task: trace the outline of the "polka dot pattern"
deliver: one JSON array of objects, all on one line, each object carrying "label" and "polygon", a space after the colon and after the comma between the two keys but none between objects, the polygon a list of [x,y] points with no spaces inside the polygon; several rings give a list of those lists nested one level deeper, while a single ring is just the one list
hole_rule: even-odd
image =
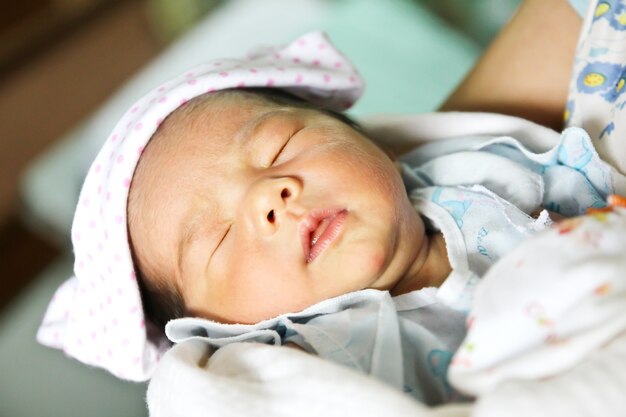
[{"label": "polka dot pattern", "polygon": [[94,161],[86,177],[75,214],[72,231],[75,260],[74,275],[58,289],[50,304],[38,333],[38,340],[43,344],[63,350],[67,354],[87,364],[104,368],[120,378],[137,381],[149,379],[162,353],[170,346],[163,334],[145,321],[127,236],[126,204],[133,174],[144,147],[166,116],[192,98],[204,93],[229,88],[270,87],[283,89],[307,100],[341,112],[362,94],[363,82],[356,70],[328,41],[322,32],[310,32],[285,47],[270,49],[245,59],[224,59],[200,65],[167,82],[161,84],[138,101],[123,115]]}]

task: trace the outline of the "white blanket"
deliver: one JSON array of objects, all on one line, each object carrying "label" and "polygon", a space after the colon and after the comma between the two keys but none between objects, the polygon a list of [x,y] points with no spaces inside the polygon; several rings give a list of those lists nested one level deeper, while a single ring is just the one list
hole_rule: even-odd
[{"label": "white blanket", "polygon": [[377,380],[289,347],[278,347],[252,343],[237,343],[222,348],[207,360],[208,350],[202,343],[190,341],[177,345],[166,354],[150,384],[147,399],[151,417],[229,416],[318,417],[372,416],[459,417],[471,415],[481,417],[542,417],[555,417],[622,416],[626,406],[624,391],[626,384],[626,337],[622,336],[607,347],[591,355],[585,362],[554,378],[537,381],[510,381],[475,403],[454,404],[428,409],[405,394],[391,388]]},{"label": "white blanket", "polygon": [[148,404],[151,417],[228,416],[315,416],[334,417],[357,416],[361,417],[398,416],[466,416],[466,406],[450,406],[435,410],[431,410],[421,405],[408,396],[370,377],[365,376],[352,370],[289,347],[277,347],[254,343],[236,343],[221,348],[209,358],[208,348],[203,343],[191,340],[177,345],[165,355],[150,384],[148,392]]}]

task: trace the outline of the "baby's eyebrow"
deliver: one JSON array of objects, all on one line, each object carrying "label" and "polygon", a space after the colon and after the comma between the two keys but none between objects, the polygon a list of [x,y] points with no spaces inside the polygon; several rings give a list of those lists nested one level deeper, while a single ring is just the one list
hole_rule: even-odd
[{"label": "baby's eyebrow", "polygon": [[284,109],[276,109],[267,112],[246,122],[235,139],[239,141],[240,146],[245,147],[255,140],[254,138],[258,137],[260,131],[262,131],[267,121],[279,115],[288,115],[289,113]]}]

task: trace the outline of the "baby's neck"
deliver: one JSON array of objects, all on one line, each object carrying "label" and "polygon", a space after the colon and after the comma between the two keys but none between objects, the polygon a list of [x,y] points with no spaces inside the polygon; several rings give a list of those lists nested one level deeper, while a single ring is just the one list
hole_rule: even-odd
[{"label": "baby's neck", "polygon": [[391,295],[395,296],[428,287],[439,287],[445,280],[451,272],[451,267],[448,259],[445,241],[441,233],[438,233],[430,235],[426,235],[422,251],[418,255],[409,271],[390,291]]}]

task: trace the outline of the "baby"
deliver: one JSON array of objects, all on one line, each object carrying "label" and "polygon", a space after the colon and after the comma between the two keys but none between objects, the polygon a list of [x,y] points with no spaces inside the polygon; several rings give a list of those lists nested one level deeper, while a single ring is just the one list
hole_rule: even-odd
[{"label": "baby", "polygon": [[[612,170],[598,158],[583,130],[570,130],[548,154],[533,154],[513,139],[473,138],[443,142],[443,146],[408,154],[398,164],[350,120],[336,111],[352,105],[363,85],[354,68],[318,33],[311,33],[283,48],[245,60],[220,61],[203,65],[155,89],[133,106],[119,123],[91,167],[83,188],[73,227],[76,276],[57,292],[39,333],[39,340],[93,365],[104,367],[123,379],[148,379],[159,357],[169,346],[162,333],[167,321],[170,341],[201,337],[214,346],[244,340],[290,344],[380,377],[430,404],[458,397],[445,380],[445,369],[464,336],[466,314],[476,283],[490,266],[525,238],[552,223],[542,204],[570,216],[601,205],[612,190]],[[399,360],[397,366],[377,367],[382,359],[388,364]]]},{"label": "baby", "polygon": [[130,188],[128,211],[129,232],[136,263],[147,294],[146,307],[159,322],[185,316],[203,317],[226,323],[255,323],[289,312],[295,312],[329,298],[367,288],[387,290],[396,295],[442,282],[450,270],[441,234],[425,235],[423,223],[409,200],[397,168],[391,159],[344,116],[321,109],[283,93],[248,90],[226,90],[199,96],[172,113],[159,128],[141,157]]},{"label": "baby", "polygon": [[[163,324],[170,319],[190,315],[228,322],[254,323],[285,312],[296,311],[327,298],[370,286],[391,289],[405,276],[407,286],[429,253],[419,216],[412,210],[394,163],[338,112],[350,106],[362,93],[362,80],[349,62],[318,31],[302,37],[287,46],[241,60],[224,60],[205,63],[154,89],[127,111],[103,146],[86,177],[74,219],[72,237],[75,250],[75,275],[55,294],[37,338],[44,343],[61,349],[84,362],[103,367],[125,379],[144,380],[152,373],[158,358],[170,345],[163,336]],[[322,278],[332,269],[342,274],[342,280]],[[319,174],[327,169],[336,178]]]}]

